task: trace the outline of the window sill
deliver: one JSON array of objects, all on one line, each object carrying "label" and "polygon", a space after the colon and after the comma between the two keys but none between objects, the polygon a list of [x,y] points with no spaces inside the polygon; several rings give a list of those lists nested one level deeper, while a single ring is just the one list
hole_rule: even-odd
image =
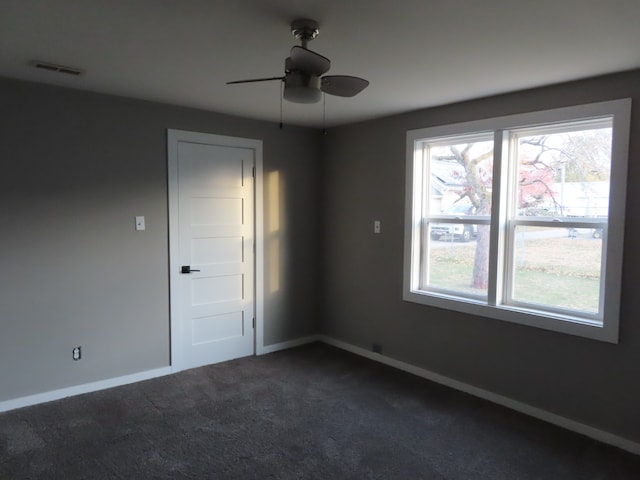
[{"label": "window sill", "polygon": [[492,306],[476,300],[420,291],[404,291],[403,300],[428,306],[450,310],[468,314],[542,329],[616,344],[618,343],[618,333],[617,328],[605,328],[602,322],[584,318],[560,315],[518,307],[503,305]]}]

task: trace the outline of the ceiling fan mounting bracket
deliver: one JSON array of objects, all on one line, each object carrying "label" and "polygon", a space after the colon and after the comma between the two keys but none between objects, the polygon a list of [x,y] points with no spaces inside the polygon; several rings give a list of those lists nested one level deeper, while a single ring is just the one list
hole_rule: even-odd
[{"label": "ceiling fan mounting bracket", "polygon": [[307,42],[317,37],[319,33],[319,25],[317,21],[309,19],[296,19],[291,24],[291,31],[294,37],[295,37],[301,41],[304,48],[306,48]]}]

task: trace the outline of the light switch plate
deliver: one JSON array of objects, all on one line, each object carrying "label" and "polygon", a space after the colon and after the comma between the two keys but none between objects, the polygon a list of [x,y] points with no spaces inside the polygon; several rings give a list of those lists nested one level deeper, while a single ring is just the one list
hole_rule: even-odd
[{"label": "light switch plate", "polygon": [[381,223],[379,220],[375,220],[377,221],[374,221],[374,233],[380,233],[381,231]]},{"label": "light switch plate", "polygon": [[136,230],[139,231],[144,231],[145,229],[145,217],[143,216],[136,216],[135,218],[135,222]]}]

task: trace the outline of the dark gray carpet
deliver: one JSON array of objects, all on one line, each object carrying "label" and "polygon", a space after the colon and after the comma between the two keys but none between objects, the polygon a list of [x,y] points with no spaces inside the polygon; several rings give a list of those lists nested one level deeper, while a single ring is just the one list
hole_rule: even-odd
[{"label": "dark gray carpet", "polygon": [[187,371],[179,374],[0,414],[0,479],[269,479],[507,479],[511,480],[640,479],[640,458],[497,406],[324,345],[316,344],[260,357],[252,357]]}]

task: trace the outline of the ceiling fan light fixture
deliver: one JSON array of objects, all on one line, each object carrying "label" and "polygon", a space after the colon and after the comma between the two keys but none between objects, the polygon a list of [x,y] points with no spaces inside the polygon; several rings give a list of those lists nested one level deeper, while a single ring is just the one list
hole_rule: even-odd
[{"label": "ceiling fan light fixture", "polygon": [[297,72],[288,72],[285,78],[285,86],[283,94],[284,99],[294,103],[307,104],[316,103],[320,101],[322,97],[322,92],[320,89],[320,78],[316,76],[312,76]]},{"label": "ceiling fan light fixture", "polygon": [[316,103],[320,101],[322,97],[322,92],[316,88],[305,86],[288,86],[284,91],[283,95],[285,99],[293,103],[308,104]]}]

